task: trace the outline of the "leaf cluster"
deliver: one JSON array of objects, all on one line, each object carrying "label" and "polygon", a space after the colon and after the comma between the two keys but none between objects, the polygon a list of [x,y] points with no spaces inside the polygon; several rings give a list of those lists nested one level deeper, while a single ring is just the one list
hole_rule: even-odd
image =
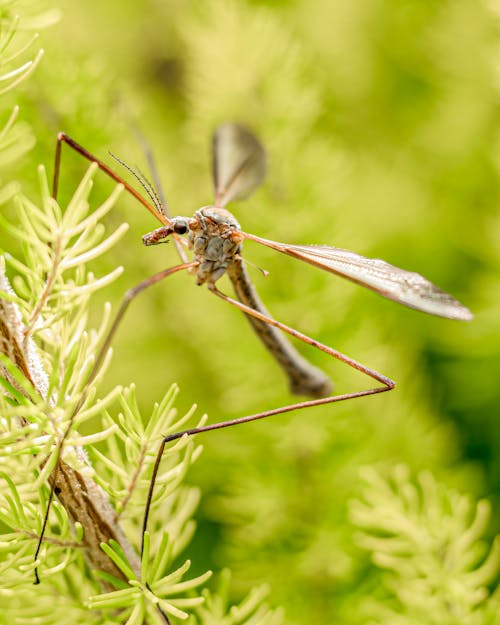
[{"label": "leaf cluster", "polygon": [[[140,517],[155,455],[154,443],[170,432],[177,431],[192,417],[192,410],[179,419],[173,406],[177,388],[172,387],[146,420],[142,417],[132,388],[116,387],[100,398],[98,387],[112,356],[106,338],[109,332],[110,305],[102,307],[97,328],[90,325],[93,297],[121,274],[121,267],[97,277],[88,266],[120,240],[127,228],[125,223],[106,236],[101,220],[113,206],[121,190],[118,186],[96,209],[89,198],[96,167],[91,166],[63,211],[52,197],[44,168],[39,168],[40,200],[30,200],[16,184],[3,187],[2,200],[15,206],[16,220],[0,216],[0,227],[22,248],[19,257],[3,249],[0,285],[1,305],[1,402],[0,461],[2,465],[0,498],[2,622],[18,622],[35,617],[47,623],[74,622],[101,622],[105,613],[109,622],[165,622],[167,615],[183,619],[206,599],[196,589],[210,577],[210,572],[185,580],[191,562],[178,560],[195,530],[192,516],[200,497],[197,490],[183,485],[185,474],[202,450],[185,439],[168,451],[151,506],[155,516],[153,545],[146,532],[141,566],[137,568],[129,550],[112,540],[100,547],[122,576],[90,570],[86,553],[91,528],[79,522],[78,513],[64,497],[52,503],[41,550],[36,561],[32,559],[48,507],[51,479],[57,483],[60,461],[81,476],[81,485],[99,484],[106,498],[89,489],[85,505],[94,506],[97,520],[101,504],[113,512],[108,522],[125,528],[136,545],[140,540]],[[270,612],[261,605],[262,593],[249,599],[227,623],[267,623]],[[29,140],[21,141],[16,155],[9,148],[16,139],[15,110],[2,132],[4,162],[30,149]],[[4,77],[28,77],[29,62]],[[200,621],[208,621],[213,610],[222,608],[207,603]],[[42,584],[35,589],[33,583],[35,566],[40,570]],[[13,19],[9,38],[14,38],[18,20]],[[116,590],[100,594],[103,588]]]},{"label": "leaf cluster", "polygon": [[[349,3],[325,0],[268,3],[231,1],[141,3],[92,0],[65,3],[62,27],[48,40],[36,90],[18,95],[36,128],[38,160],[52,156],[53,135],[62,128],[100,156],[109,148],[133,163],[135,158],[130,119],[139,122],[155,149],[171,206],[184,215],[211,200],[207,160],[209,134],[217,123],[230,119],[252,125],[269,149],[269,182],[247,205],[233,209],[245,230],[282,241],[334,244],[420,271],[467,303],[478,316],[468,329],[408,312],[289,260],[275,259],[248,245],[244,255],[271,272],[256,285],[274,315],[395,377],[399,388],[391,397],[300,415],[204,439],[205,453],[189,474],[199,488],[185,486],[185,470],[201,451],[195,446],[178,447],[165,458],[150,531],[152,560],[131,572],[122,551],[111,542],[107,552],[131,584],[106,597],[81,554],[82,528],[72,528],[59,504],[54,507],[43,555],[41,596],[31,597],[31,555],[47,497],[46,483],[33,493],[41,458],[53,455],[73,400],[68,391],[81,390],[107,323],[98,304],[89,315],[93,285],[123,263],[127,273],[121,281],[106,281],[105,297],[118,302],[124,289],[174,262],[166,245],[159,253],[142,251],[138,235],[154,226],[122,193],[118,210],[105,218],[115,231],[125,214],[134,234],[101,258],[90,259],[96,278],[75,265],[54,278],[48,298],[43,295],[57,251],[51,245],[27,262],[22,243],[25,229],[33,239],[28,200],[15,199],[28,213],[9,220],[3,249],[21,252],[6,266],[16,292],[3,294],[18,307],[22,326],[36,343],[55,409],[31,395],[24,376],[5,360],[7,393],[4,466],[20,461],[2,484],[6,518],[32,534],[21,541],[7,529],[6,569],[20,583],[4,594],[6,617],[41,618],[46,622],[88,621],[88,597],[104,610],[104,620],[157,618],[153,605],[189,612],[191,621],[205,623],[274,622],[282,617],[263,602],[262,580],[271,583],[273,604],[284,604],[289,623],[472,623],[498,622],[497,545],[488,535],[499,530],[495,508],[489,531],[483,493],[498,490],[498,317],[498,253],[497,12],[490,3]],[[197,401],[214,419],[256,412],[289,401],[284,385],[241,318],[179,279],[172,290],[160,287],[136,302],[116,348],[120,356],[97,378],[65,446],[66,458],[90,475],[108,495],[130,540],[137,546],[144,499],[156,438],[175,425],[171,389],[152,411],[149,404],[176,378],[184,389],[174,403]],[[172,579],[174,594],[166,592],[161,578],[184,570],[187,549],[196,581],[209,569],[229,566],[237,572],[212,591],[177,586],[187,580]],[[71,198],[81,172],[70,157],[65,162],[63,197]],[[8,132],[5,147],[22,154],[34,142]],[[31,201],[36,209],[58,215],[43,181],[40,201]],[[93,207],[107,201],[106,182],[99,177],[90,200]],[[64,336],[63,318],[98,328]],[[339,367],[331,371],[338,389],[357,383]],[[85,443],[93,467],[72,449]],[[19,188],[6,182],[3,198],[8,201]],[[37,220],[43,235],[58,221]],[[54,368],[63,373],[66,385],[59,388]],[[196,534],[192,513],[201,499]],[[131,378],[137,387],[114,390]],[[44,268],[41,280],[32,269],[37,262]],[[159,592],[161,597],[149,593],[145,579]],[[256,586],[237,608],[229,607]],[[18,423],[32,414],[36,425]],[[99,389],[105,400],[93,408]],[[29,325],[38,304],[37,323]]]}]

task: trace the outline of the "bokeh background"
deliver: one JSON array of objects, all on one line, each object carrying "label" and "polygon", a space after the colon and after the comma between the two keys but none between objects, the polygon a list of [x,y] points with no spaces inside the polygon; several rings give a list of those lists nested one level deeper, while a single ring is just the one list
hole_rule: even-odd
[{"label": "bokeh background", "polygon": [[[493,2],[364,0],[353,4],[336,0],[257,1],[97,0],[55,2],[35,3],[62,10],[60,21],[42,34],[45,58],[21,96],[21,116],[31,124],[38,143],[16,171],[27,193],[39,197],[36,163],[44,163],[51,172],[56,131],[63,130],[105,160],[109,150],[146,169],[133,126],[139,126],[152,147],[173,214],[188,215],[211,201],[209,135],[220,121],[238,120],[252,127],[269,150],[269,171],[265,185],[249,200],[231,207],[245,230],[282,242],[335,244],[421,273],[471,307],[477,317],[470,323],[447,321],[408,310],[340,279],[248,242],[244,256],[271,275],[249,269],[264,302],[276,317],[396,379],[399,387],[390,394],[292,414],[203,437],[204,453],[188,478],[203,489],[196,537],[189,550],[195,571],[231,567],[235,597],[264,580],[271,586],[270,602],[286,607],[287,622],[359,622],[354,605],[370,585],[370,562],[359,550],[347,508],[361,488],[360,468],[370,464],[382,470],[404,462],[413,474],[426,468],[449,486],[493,502],[491,536],[500,530],[500,383],[500,228],[498,170],[500,164],[498,35],[500,12]],[[114,344],[115,356],[107,376],[107,385],[135,383],[144,415],[174,381],[181,386],[177,406],[181,412],[198,403],[198,415],[207,412],[211,421],[252,413],[291,402],[284,379],[239,313],[194,284],[188,275],[177,275],[135,300]],[[120,264],[125,272],[105,295],[116,307],[126,289],[151,274],[177,262],[173,245],[143,249],[140,236],[158,225],[133,199],[122,196],[107,224],[109,229],[126,220],[131,228],[123,242],[95,270],[97,274]],[[302,352],[330,373],[339,391],[363,389],[369,381],[305,348]],[[61,203],[70,196],[87,165],[68,149],[63,156]],[[96,205],[113,187],[104,176],[96,176],[94,195]]]}]

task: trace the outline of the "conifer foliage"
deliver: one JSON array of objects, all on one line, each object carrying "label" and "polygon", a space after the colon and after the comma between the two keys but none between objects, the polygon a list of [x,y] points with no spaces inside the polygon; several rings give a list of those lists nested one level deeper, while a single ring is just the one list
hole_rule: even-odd
[{"label": "conifer foliage", "polygon": [[[483,36],[499,13],[486,5],[469,13],[468,3],[385,3],[301,2],[263,3],[232,0],[148,3],[150,13],[132,3],[116,3],[116,21],[145,19],[117,62],[119,75],[157,83],[129,91],[94,50],[80,63],[53,40],[46,55],[38,44],[71,6],[44,9],[29,0],[0,0],[0,456],[0,624],[119,624],[266,625],[324,623],[343,625],[500,625],[500,547],[490,515],[493,502],[465,493],[481,488],[478,472],[460,460],[456,432],[450,416],[497,397],[497,380],[482,394],[470,389],[487,381],[471,363],[467,377],[456,362],[467,349],[492,360],[496,352],[491,327],[498,333],[497,242],[494,235],[474,239],[499,222],[484,198],[494,197],[489,124],[497,104],[486,60],[479,71],[473,52],[486,59],[493,38]],[[416,215],[431,209],[427,221],[450,232],[468,218],[446,207],[474,205],[477,229],[435,248],[465,283],[480,264],[485,268],[482,306],[487,323],[469,337],[448,326],[420,326],[418,319],[371,311],[371,300],[344,285],[326,292],[316,273],[306,282],[300,266],[291,264],[265,295],[273,310],[290,314],[283,301],[294,297],[302,306],[296,322],[343,343],[347,352],[394,365],[403,390],[377,403],[338,406],[326,413],[301,414],[255,427],[250,436],[227,431],[204,451],[199,440],[181,439],[166,449],[159,473],[141,558],[142,517],[156,452],[163,436],[205,421],[194,408],[178,411],[176,405],[195,402],[213,415],[229,417],[255,400],[260,411],[287,398],[268,375],[267,362],[230,312],[199,315],[159,297],[150,305],[133,303],[147,322],[160,309],[165,333],[178,334],[159,357],[156,343],[138,329],[137,384],[108,383],[123,372],[105,341],[120,301],[123,258],[134,284],[155,271],[151,255],[133,264],[119,245],[128,232],[120,216],[127,199],[118,185],[102,196],[102,175],[91,165],[77,184],[64,183],[59,204],[51,194],[52,152],[41,128],[63,118],[88,139],[108,146],[152,93],[163,104],[148,119],[167,143],[182,134],[182,145],[170,146],[165,175],[181,204],[200,200],[209,134],[219,121],[236,120],[255,125],[265,139],[273,178],[243,216],[259,234],[275,236],[278,209],[291,217],[280,221],[280,240],[332,243],[334,236],[347,237],[346,214],[367,205],[355,243],[385,248],[394,240],[393,253],[409,251],[417,237]],[[92,36],[113,48],[126,31],[92,16]],[[442,272],[432,253],[422,254],[423,273]],[[41,548],[35,556],[52,487],[55,491]],[[138,45],[148,41],[160,41],[154,58]],[[338,387],[352,383],[347,374],[334,370]],[[388,213],[375,216],[371,203],[381,199]],[[29,88],[43,67],[46,84]],[[222,327],[216,349],[207,341]],[[187,380],[179,397],[176,374]],[[110,101],[120,92],[120,115]],[[447,414],[438,402],[449,392]]]}]

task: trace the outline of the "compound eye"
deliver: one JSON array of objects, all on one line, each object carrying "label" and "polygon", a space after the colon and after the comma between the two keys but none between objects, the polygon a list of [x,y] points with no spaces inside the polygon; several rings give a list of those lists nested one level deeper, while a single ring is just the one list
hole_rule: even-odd
[{"label": "compound eye", "polygon": [[173,229],[175,233],[181,235],[185,234],[188,230],[188,227],[186,222],[182,221],[183,222],[178,222],[174,223]]}]

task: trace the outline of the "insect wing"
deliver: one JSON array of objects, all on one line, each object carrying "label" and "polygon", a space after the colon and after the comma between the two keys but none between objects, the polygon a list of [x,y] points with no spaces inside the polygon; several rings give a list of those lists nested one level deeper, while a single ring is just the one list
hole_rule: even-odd
[{"label": "insect wing", "polygon": [[379,259],[367,258],[350,251],[323,245],[294,245],[278,243],[250,235],[245,236],[274,249],[351,280],[403,305],[431,314],[457,320],[469,320],[473,318],[472,312],[449,294],[443,291],[419,274],[401,269]]},{"label": "insect wing", "polygon": [[234,123],[225,123],[217,128],[213,136],[212,143],[213,178],[214,182],[215,206],[223,207],[230,201],[244,198],[251,194],[264,178],[266,169],[266,157],[264,149],[256,137],[249,130],[242,126]]}]

